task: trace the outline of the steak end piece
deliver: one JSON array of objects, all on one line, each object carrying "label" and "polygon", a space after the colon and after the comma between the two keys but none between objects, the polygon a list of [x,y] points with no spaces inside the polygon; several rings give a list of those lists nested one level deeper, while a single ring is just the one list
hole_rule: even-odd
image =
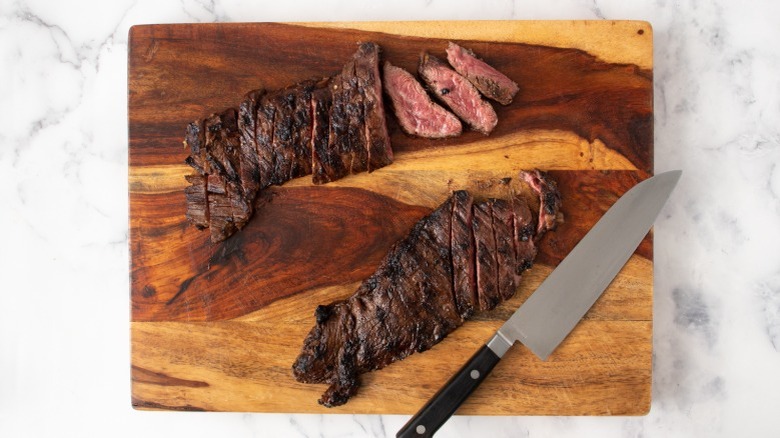
[{"label": "steak end piece", "polygon": [[537,241],[547,230],[555,230],[559,222],[562,222],[562,215],[559,210],[562,204],[562,198],[555,181],[546,173],[537,169],[533,171],[527,171],[521,172],[520,177],[540,196],[540,206],[537,223],[536,237]]},{"label": "steak end piece", "polygon": [[451,66],[460,74],[466,78],[486,97],[496,101],[504,105],[509,105],[519,90],[518,85],[505,75],[478,58],[473,52],[458,45],[450,41],[446,51],[448,60]]},{"label": "steak end piece", "polygon": [[491,105],[481,97],[479,91],[465,78],[449,67],[445,62],[423,51],[420,58],[419,73],[432,93],[473,129],[487,135],[494,129],[498,121],[495,111]]},{"label": "steak end piece", "polygon": [[433,102],[419,82],[408,72],[402,68],[391,65],[388,61],[384,63],[384,90],[389,97],[395,114],[403,131],[410,135],[428,138],[443,138],[457,136],[462,133],[462,124],[457,117],[439,105]]}]

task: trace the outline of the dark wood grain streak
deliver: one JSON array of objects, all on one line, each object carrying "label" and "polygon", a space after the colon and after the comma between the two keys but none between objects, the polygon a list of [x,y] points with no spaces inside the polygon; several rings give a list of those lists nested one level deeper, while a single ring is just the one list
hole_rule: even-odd
[{"label": "dark wood grain streak", "polygon": [[[139,243],[134,249],[134,258],[140,261],[132,271],[133,321],[205,321],[229,319],[252,312],[280,298],[315,288],[358,281],[368,276],[393,243],[405,235],[414,223],[428,212],[427,208],[404,204],[366,190],[350,188],[309,187],[287,188],[269,189],[259,201],[258,214],[243,230],[227,240],[215,245],[208,240],[207,234],[187,225],[177,212],[181,205],[179,193],[138,196],[145,204],[136,202],[135,211],[149,211],[148,217],[138,213],[139,225],[132,228],[133,241]],[[171,223],[155,220],[156,214],[179,219]]]}]

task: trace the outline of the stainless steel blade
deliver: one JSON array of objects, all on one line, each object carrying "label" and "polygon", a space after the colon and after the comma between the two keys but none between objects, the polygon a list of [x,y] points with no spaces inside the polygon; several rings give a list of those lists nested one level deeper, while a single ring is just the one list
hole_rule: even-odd
[{"label": "stainless steel blade", "polygon": [[488,345],[499,357],[516,341],[520,341],[544,361],[569,333],[612,281],[631,256],[649,230],[679,179],[682,171],[671,171],[650,178],[633,187],[616,202],[529,298],[503,325]]}]

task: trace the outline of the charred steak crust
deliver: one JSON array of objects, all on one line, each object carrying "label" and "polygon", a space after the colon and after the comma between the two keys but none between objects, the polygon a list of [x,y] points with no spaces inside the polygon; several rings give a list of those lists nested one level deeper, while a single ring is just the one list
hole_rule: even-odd
[{"label": "charred steak crust", "polygon": [[[375,272],[363,282],[351,297],[316,309],[314,326],[304,340],[303,347],[292,367],[294,378],[303,383],[325,383],[330,384],[319,402],[328,407],[344,404],[357,392],[360,374],[382,368],[411,354],[428,350],[458,327],[477,310],[491,309],[515,294],[520,274],[530,266],[536,254],[537,236],[534,218],[524,198],[515,195],[508,200],[492,199],[474,203],[469,192],[457,191],[437,209],[417,223],[407,237],[394,244]],[[537,189],[543,187],[557,193],[554,182],[545,176],[545,184],[531,187],[540,198],[550,197]],[[551,206],[557,215],[558,203]]]},{"label": "charred steak crust", "polygon": [[[184,161],[194,169],[194,174],[187,177],[190,186],[185,190],[188,220],[199,229],[217,226],[210,234],[214,243],[225,239],[243,227],[253,213],[255,198],[260,191],[272,185],[280,185],[291,179],[311,174],[316,185],[343,178],[348,174],[374,170],[391,163],[393,156],[385,120],[379,64],[379,46],[374,43],[362,43],[339,75],[321,80],[306,80],[282,90],[272,91],[255,90],[247,94],[237,109],[230,109],[189,124],[185,131],[185,144],[191,153]],[[216,209],[214,214],[209,213],[212,207]]]}]

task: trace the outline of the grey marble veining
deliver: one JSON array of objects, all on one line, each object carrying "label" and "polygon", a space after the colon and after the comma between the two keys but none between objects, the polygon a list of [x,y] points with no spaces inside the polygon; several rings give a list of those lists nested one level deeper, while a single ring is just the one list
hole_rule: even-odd
[{"label": "grey marble veining", "polygon": [[519,1],[471,2],[465,1],[325,2],[175,1],[61,2],[0,0],[0,228],[4,232],[0,263],[0,436],[213,436],[296,437],[393,436],[406,420],[405,416],[152,413],[132,411],[129,401],[127,202],[127,31],[132,24],[167,22],[468,19],[642,19],[654,26],[655,136],[655,170],[684,169],[683,179],[655,226],[654,377],[652,410],[646,417],[455,417],[441,431],[440,436],[683,437],[779,436],[780,428],[780,201],[780,1],[670,1],[639,2],[558,0],[541,4]]}]

